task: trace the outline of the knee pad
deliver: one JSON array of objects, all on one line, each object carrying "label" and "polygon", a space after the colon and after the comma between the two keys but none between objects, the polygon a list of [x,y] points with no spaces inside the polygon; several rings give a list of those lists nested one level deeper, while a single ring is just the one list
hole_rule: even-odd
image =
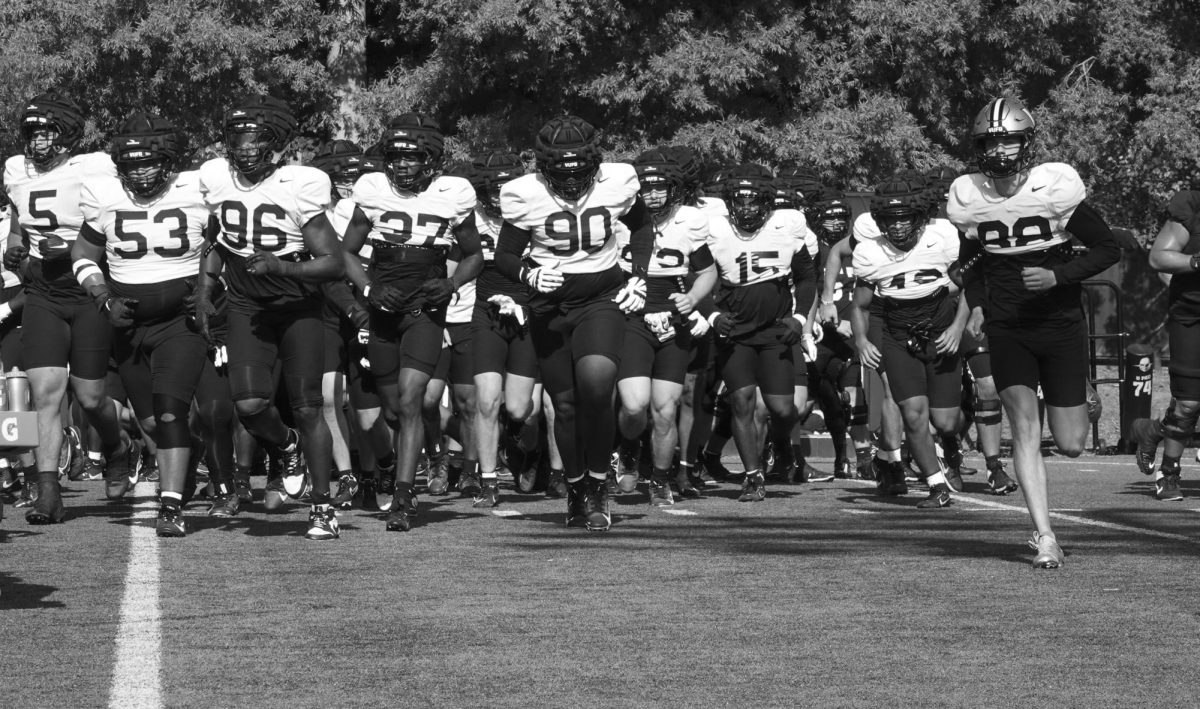
[{"label": "knee pad", "polygon": [[159,447],[164,449],[183,448],[189,447],[191,443],[191,435],[188,423],[188,416],[190,409],[190,402],[160,394],[154,394],[153,401],[156,423],[154,438]]},{"label": "knee pad", "polygon": [[1190,402],[1186,404],[1176,401],[1173,406],[1169,408],[1163,419],[1162,425],[1164,437],[1186,443],[1191,437],[1200,416],[1200,404]]},{"label": "knee pad", "polygon": [[869,421],[869,408],[868,404],[864,402],[849,408],[849,412],[848,423],[850,426],[867,425]]},{"label": "knee pad", "polygon": [[1001,403],[999,399],[983,399],[976,397],[973,401],[973,405],[975,422],[981,425],[993,425],[1000,424],[1002,420],[1001,409]]}]

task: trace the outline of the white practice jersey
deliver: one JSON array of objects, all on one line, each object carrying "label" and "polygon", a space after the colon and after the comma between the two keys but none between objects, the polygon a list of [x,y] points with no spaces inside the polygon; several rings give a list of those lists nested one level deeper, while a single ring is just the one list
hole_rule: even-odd
[{"label": "white practice jersey", "polygon": [[590,190],[577,201],[565,201],[552,192],[541,175],[534,173],[510,181],[501,188],[500,203],[504,219],[517,227],[531,231],[530,256],[535,263],[569,274],[604,272],[618,263],[621,242],[629,242],[629,230],[618,218],[628,213],[636,201],[640,187],[635,170],[631,165],[619,163],[602,163]]},{"label": "white practice jersey", "polygon": [[748,234],[739,229],[724,217],[711,217],[710,222],[709,248],[720,273],[721,280],[726,286],[739,287],[790,276],[792,256],[806,249],[813,259],[818,258],[818,247],[816,235],[810,230],[802,213],[793,209],[782,209],[774,211],[756,232]]},{"label": "white practice jersey", "polygon": [[980,173],[961,176],[951,185],[947,210],[950,221],[970,239],[981,241],[986,252],[1001,255],[1012,255],[1048,249],[1071,240],[1065,228],[1077,207],[1086,198],[1086,189],[1075,169],[1065,163],[1044,163],[1032,168],[1026,181],[1014,196],[1004,197],[995,191],[991,179]]},{"label": "white practice jersey", "polygon": [[273,253],[278,257],[306,252],[301,230],[310,220],[326,211],[331,203],[331,184],[327,174],[314,168],[296,165],[281,166],[259,183],[249,186],[236,174],[225,158],[215,158],[204,163],[199,170],[201,190],[211,212],[218,217],[220,232],[216,241],[231,252],[247,258],[259,250]]},{"label": "white practice jersey", "polygon": [[[647,270],[647,277],[679,277],[688,275],[690,267],[689,260],[691,255],[707,243],[709,235],[709,217],[696,208],[688,206],[677,206],[663,221],[656,221],[654,228],[655,238],[654,247]],[[627,273],[632,273],[632,252],[629,242],[629,232],[625,230],[620,240],[621,252],[620,267]]]},{"label": "white practice jersey", "polygon": [[[332,205],[327,212],[329,221],[339,240],[343,240],[347,229],[353,217],[357,205],[352,199],[342,198]],[[371,241],[367,238],[357,254],[365,261],[369,261],[372,254]]]},{"label": "white practice jersey", "polygon": [[81,207],[86,223],[103,237],[107,261],[111,276],[117,282],[131,284],[150,284],[198,276],[201,254],[205,245],[204,231],[209,219],[209,211],[200,190],[198,171],[187,171],[177,175],[165,192],[151,202],[135,201],[116,177],[98,178],[84,183],[81,195]]},{"label": "white practice jersey", "polygon": [[30,255],[35,258],[52,258],[65,256],[78,234],[84,218],[79,204],[82,184],[99,178],[116,176],[115,166],[109,154],[97,152],[71,156],[63,163],[46,172],[39,171],[24,155],[11,156],[5,163],[4,184],[17,215],[20,226],[29,239]]},{"label": "white practice jersey", "polygon": [[916,245],[909,251],[898,250],[885,238],[868,239],[857,242],[853,254],[853,271],[857,278],[873,285],[878,296],[895,300],[913,300],[926,297],[951,284],[948,274],[950,266],[958,259],[959,239],[957,230],[945,219],[934,219],[924,226]]},{"label": "white practice jersey", "polygon": [[368,239],[374,247],[387,246],[412,246],[449,249],[455,244],[453,229],[467,217],[475,207],[477,197],[474,189],[468,181],[460,177],[442,176],[435,178],[425,190],[417,193],[396,189],[384,173],[375,172],[362,175],[354,185],[353,200],[371,222]]}]

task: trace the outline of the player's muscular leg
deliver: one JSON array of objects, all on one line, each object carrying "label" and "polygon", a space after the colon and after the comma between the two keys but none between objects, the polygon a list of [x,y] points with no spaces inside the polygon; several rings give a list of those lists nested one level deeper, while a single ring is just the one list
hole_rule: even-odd
[{"label": "player's muscular leg", "polygon": [[1046,406],[1046,416],[1049,427],[1057,447],[1062,454],[1072,458],[1080,455],[1084,448],[1089,426],[1086,403],[1071,407]]},{"label": "player's muscular leg", "polygon": [[410,483],[414,481],[417,461],[421,448],[424,431],[422,412],[426,389],[430,379],[429,374],[413,369],[406,368],[400,370],[397,380],[392,383],[380,384],[379,389],[384,401],[384,405],[395,418],[396,431],[397,481]]},{"label": "player's muscular leg", "polygon": [[475,431],[477,454],[482,471],[489,472],[497,468],[497,452],[499,441],[499,414],[504,382],[501,373],[485,372],[474,375],[476,404]]},{"label": "player's muscular leg", "polygon": [[553,406],[547,407],[547,416],[551,424],[551,466],[555,462],[554,457],[556,453],[568,480],[582,478],[586,473],[575,434],[576,400],[574,392],[567,391],[556,394],[549,394]]},{"label": "player's muscular leg", "polygon": [[581,427],[575,426],[575,434],[582,448],[586,470],[595,472],[606,471],[610,460],[611,446],[615,431],[615,423],[613,395],[617,371],[617,363],[603,355],[592,354],[580,357],[576,364],[576,388],[579,406],[588,413],[588,425]]},{"label": "player's muscular leg", "polygon": [[287,439],[288,431],[277,410],[269,400],[263,397],[247,397],[235,401],[235,409],[239,419],[247,431],[261,442],[276,447],[284,445]]},{"label": "player's muscular leg", "polygon": [[620,408],[618,418],[621,437],[628,440],[638,439],[646,428],[647,420],[647,414],[651,398],[651,381],[649,377],[631,377],[618,381],[617,386],[620,402]]},{"label": "player's muscular leg", "polygon": [[757,387],[750,385],[729,393],[729,399],[732,415],[733,438],[745,471],[756,470],[760,468],[759,453],[759,441],[758,428],[755,422],[755,414],[758,399],[756,395]]},{"label": "player's muscular leg", "polygon": [[70,376],[70,384],[78,403],[89,421],[99,434],[105,450],[110,452],[118,447],[121,442],[120,434],[121,426],[113,400],[107,395],[105,379],[84,379]]},{"label": "player's muscular leg", "polygon": [[927,396],[914,396],[898,403],[911,453],[922,473],[928,476],[938,472],[939,467],[932,437],[929,432],[930,412]]},{"label": "player's muscular leg", "polygon": [[[1010,422],[1013,438],[1013,458],[1014,468],[1032,519],[1038,531],[1044,534],[1053,534],[1050,523],[1048,504],[1048,494],[1044,464],[1040,451],[1041,439],[1041,427],[1036,393],[1029,386],[1013,385],[1004,389],[999,393]],[[1086,411],[1083,419],[1086,423]]]},{"label": "player's muscular leg", "polygon": [[654,380],[652,386],[650,407],[652,428],[651,441],[653,466],[660,470],[669,470],[672,465],[676,446],[679,440],[679,432],[676,421],[683,385],[668,381]]},{"label": "player's muscular leg", "polygon": [[312,491],[314,502],[328,501],[331,473],[331,461],[332,435],[326,423],[320,403],[310,403],[306,405],[296,406],[292,408],[295,425],[299,433],[300,446],[305,456],[313,487]]},{"label": "player's muscular leg", "polygon": [[40,367],[28,370],[27,374],[30,385],[30,396],[37,414],[39,439],[35,457],[38,471],[43,472],[54,471],[56,478],[59,453],[63,434],[60,414],[62,403],[66,393],[68,377],[66,368],[54,367]]}]

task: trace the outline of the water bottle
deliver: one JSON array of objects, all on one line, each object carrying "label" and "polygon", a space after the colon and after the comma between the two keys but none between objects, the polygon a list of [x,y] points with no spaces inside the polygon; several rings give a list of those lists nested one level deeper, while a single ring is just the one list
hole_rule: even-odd
[{"label": "water bottle", "polygon": [[7,410],[14,411],[29,411],[29,385],[26,373],[14,368],[5,375],[5,389],[7,396]]}]

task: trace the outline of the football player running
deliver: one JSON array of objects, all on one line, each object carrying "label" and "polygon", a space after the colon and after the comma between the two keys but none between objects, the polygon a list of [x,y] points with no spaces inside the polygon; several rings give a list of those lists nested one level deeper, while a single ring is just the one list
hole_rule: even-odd
[{"label": "football player running", "polygon": [[[382,137],[384,172],[364,174],[354,186],[355,210],[344,240],[347,276],[370,305],[369,359],[387,421],[396,432],[396,481],[380,480],[381,493],[394,483],[394,497],[385,527],[393,531],[409,531],[419,508],[413,483],[425,433],[421,411],[426,389],[438,363],[443,343],[446,309],[458,288],[476,277],[482,264],[478,237],[460,227],[475,207],[476,192],[465,178],[440,175],[444,140],[439,126],[427,115],[407,112],[391,120]],[[452,277],[447,277],[447,256],[455,245],[463,257]],[[368,238],[372,247],[371,263],[365,271],[356,254]]]},{"label": "football player running", "polygon": [[[74,275],[113,327],[113,355],[137,419],[156,444],[160,477],[160,507],[156,529],[159,537],[182,537],[187,533],[182,509],[191,443],[188,415],[200,376],[208,360],[206,342],[188,323],[184,301],[194,286],[210,216],[200,191],[198,172],[178,172],[185,142],[173,125],[157,115],[135,113],[118,127],[112,139],[112,154],[118,174],[87,179],[81,191],[81,207],[85,221],[71,251]],[[235,495],[231,479],[217,481],[218,495]],[[107,278],[100,264],[107,263]]]},{"label": "football player running", "polygon": [[[463,226],[478,233],[484,260],[483,268],[476,281],[475,309],[472,317],[473,333],[472,370],[476,391],[476,442],[483,485],[481,505],[489,504],[497,490],[497,461],[500,442],[500,411],[502,402],[507,413],[510,444],[509,465],[518,489],[524,492],[532,492],[536,468],[525,454],[534,446],[522,446],[523,433],[540,405],[541,391],[537,381],[537,358],[528,329],[529,289],[525,284],[507,277],[496,267],[496,247],[503,222],[499,200],[502,186],[525,173],[524,165],[515,153],[496,151],[478,157],[472,162],[471,180],[479,200],[472,216]],[[549,489],[557,488],[564,481],[554,480]]]},{"label": "football player running", "polygon": [[[537,173],[515,179],[501,188],[500,203],[503,219],[495,265],[511,279],[522,281],[535,291],[530,297],[530,328],[544,386],[553,401],[555,438],[567,476],[567,526],[582,524],[590,531],[607,531],[612,523],[606,480],[615,426],[613,394],[625,333],[625,314],[640,311],[646,299],[645,275],[653,242],[651,218],[638,196],[639,185],[632,165],[603,162],[594,128],[578,116],[555,118],[542,127],[536,138]],[[626,279],[618,264],[622,230],[629,230],[633,273]],[[528,266],[521,262],[528,247]]]},{"label": "football player running", "polygon": [[33,98],[24,109],[21,127],[26,152],[6,160],[4,183],[15,212],[3,263],[9,271],[25,273],[26,301],[24,310],[21,361],[28,374],[32,401],[38,417],[38,445],[36,449],[37,502],[25,514],[30,524],[58,523],[65,517],[58,480],[58,463],[63,434],[61,413],[68,380],[76,398],[100,436],[107,459],[105,492],[108,499],[120,499],[129,487],[131,441],[121,430],[115,407],[105,388],[111,340],[111,325],[71,273],[70,251],[83,221],[79,198],[82,184],[92,178],[116,175],[111,158],[103,153],[71,155],[83,134],[84,115],[73,101],[54,90]]},{"label": "football player running", "polygon": [[[956,433],[959,424],[962,370],[957,348],[968,313],[964,304],[961,308],[951,292],[950,267],[958,259],[959,243],[957,231],[947,222],[928,222],[928,194],[924,181],[913,181],[900,177],[879,184],[872,199],[870,216],[878,227],[879,236],[857,232],[852,265],[859,284],[855,288],[852,326],[862,348],[859,354],[865,366],[884,366],[892,396],[900,408],[911,452],[931,491],[917,506],[921,508],[941,508],[951,504],[951,491],[933,445],[930,423],[941,433]],[[882,300],[883,326],[882,346],[878,348],[867,339],[868,320],[867,309],[875,296]],[[866,221],[860,218],[856,223],[857,230]]]},{"label": "football player running", "polygon": [[[223,124],[227,156],[206,161],[199,170],[201,191],[219,229],[212,247],[201,266],[195,297],[196,321],[201,333],[210,339],[209,319],[215,312],[211,297],[222,270],[228,287],[228,332],[226,344],[231,392],[241,424],[280,461],[286,491],[297,497],[305,486],[301,455],[306,459],[312,487],[307,539],[324,540],[339,537],[338,521],[330,504],[331,434],[323,419],[321,387],[324,359],[323,337],[321,284],[343,276],[341,252],[326,212],[331,200],[331,179],[316,168],[282,164],[284,152],[296,131],[297,121],[287,104],[271,96],[253,96],[227,110]],[[276,386],[273,371],[278,361],[297,429],[287,427],[273,403]]]},{"label": "football player running", "polygon": [[790,452],[790,433],[799,416],[796,366],[803,371],[804,363],[794,363],[793,347],[811,334],[806,326],[815,295],[817,238],[810,231],[802,213],[793,209],[774,209],[775,188],[770,171],[760,165],[744,164],[733,169],[724,177],[723,196],[729,212],[728,217],[713,216],[710,220],[709,247],[721,278],[714,313],[708,318],[717,337],[717,367],[730,393],[734,440],[745,470],[740,501],[763,501],[767,495],[760,451],[760,435],[755,420],[756,392],[760,392],[769,416],[768,434],[778,450]]},{"label": "football player running", "polygon": [[[1169,372],[1172,401],[1160,420],[1138,419],[1133,422],[1132,433],[1138,445],[1137,462],[1142,473],[1155,476],[1155,496],[1161,501],[1179,501],[1183,499],[1180,459],[1200,416],[1200,351],[1200,255],[1200,191],[1184,190],[1173,195],[1167,206],[1166,219],[1155,240],[1149,255],[1150,266],[1160,273],[1169,274],[1167,327],[1171,357]],[[1160,440],[1163,445],[1162,459],[1156,471],[1154,468],[1155,450]]]},{"label": "football player running", "polygon": [[[1070,458],[1081,454],[1088,429],[1086,398],[1087,352],[1080,283],[1115,263],[1120,258],[1120,247],[1098,211],[1086,201],[1086,190],[1076,171],[1066,163],[1035,163],[1035,123],[1029,111],[1017,100],[997,97],[976,115],[970,132],[978,157],[979,172],[959,177],[951,186],[947,209],[948,217],[965,236],[960,260],[966,265],[982,250],[979,266],[963,271],[964,293],[972,312],[967,327],[977,337],[986,328],[996,385],[1011,426],[1014,441],[1013,464],[1036,530],[1029,544],[1036,549],[1035,568],[1060,568],[1065,558],[1050,523],[1047,479],[1040,451],[1041,431],[1037,390],[1041,385],[1049,427],[1059,450]],[[1089,248],[1085,256],[1073,257],[1070,240],[1073,236]]]},{"label": "football player running", "polygon": [[[634,160],[643,200],[653,219],[655,242],[646,277],[647,297],[643,312],[628,315],[617,385],[621,403],[618,422],[622,440],[622,476],[617,479],[623,491],[630,491],[637,478],[636,462],[642,434],[646,429],[648,411],[650,419],[652,471],[649,484],[651,504],[661,507],[673,504],[669,478],[679,437],[677,415],[688,365],[692,355],[692,339],[708,332],[709,324],[695,308],[711,291],[717,278],[708,244],[708,217],[696,207],[680,204],[685,181],[673,160],[661,150],[650,150]],[[684,470],[676,476],[675,484],[684,498],[700,496]],[[632,273],[632,251],[623,243],[621,267]],[[685,278],[691,273],[697,274],[691,285],[685,288]]]}]

